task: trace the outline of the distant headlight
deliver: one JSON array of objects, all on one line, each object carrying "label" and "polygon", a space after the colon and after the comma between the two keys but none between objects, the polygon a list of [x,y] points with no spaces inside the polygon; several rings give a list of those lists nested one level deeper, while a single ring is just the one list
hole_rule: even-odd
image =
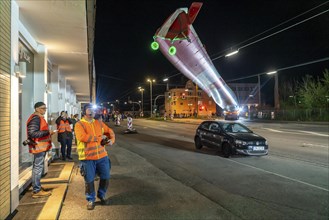
[{"label": "distant headlight", "polygon": [[247,145],[247,142],[240,140],[235,140],[235,143],[241,145]]},{"label": "distant headlight", "polygon": [[265,145],[268,145],[267,139],[265,142]]}]

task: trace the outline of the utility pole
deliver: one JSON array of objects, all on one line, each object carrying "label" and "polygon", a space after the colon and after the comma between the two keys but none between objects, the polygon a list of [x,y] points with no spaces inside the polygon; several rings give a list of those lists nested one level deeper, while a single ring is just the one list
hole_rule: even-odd
[{"label": "utility pole", "polygon": [[152,110],[153,112],[152,99],[152,82],[156,82],[155,81],[154,79],[147,79],[147,80],[150,84],[150,106],[151,104],[150,110],[151,110],[150,115],[152,118],[153,113]]},{"label": "utility pole", "polygon": [[278,73],[275,74],[275,78],[274,93],[274,106],[276,110],[280,109],[279,95],[278,86]]},{"label": "utility pole", "polygon": [[141,107],[142,105],[141,110],[143,116],[143,96],[144,88],[140,87],[138,87],[138,88],[141,93]]},{"label": "utility pole", "polygon": [[258,99],[259,107],[260,109],[261,106],[261,91],[260,84],[261,86],[260,81],[260,74],[258,74],[258,97],[259,101]]}]

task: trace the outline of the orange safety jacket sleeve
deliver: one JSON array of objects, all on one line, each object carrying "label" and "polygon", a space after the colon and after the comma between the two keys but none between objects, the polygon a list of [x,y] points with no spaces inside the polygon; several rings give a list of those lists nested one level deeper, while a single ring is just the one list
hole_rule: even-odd
[{"label": "orange safety jacket sleeve", "polygon": [[[98,134],[98,136],[94,136],[92,130],[88,127],[91,126],[86,124],[82,125],[83,122],[80,121],[79,123],[76,123],[75,128],[75,134],[78,141],[86,143],[93,142],[98,142],[100,146],[100,143],[102,139],[101,133]],[[85,125],[85,129],[84,127]]]},{"label": "orange safety jacket sleeve", "polygon": [[101,122],[102,124],[102,126],[104,130],[104,135],[106,135],[112,142],[113,145],[115,142],[115,135],[114,131],[110,128],[103,122]]}]

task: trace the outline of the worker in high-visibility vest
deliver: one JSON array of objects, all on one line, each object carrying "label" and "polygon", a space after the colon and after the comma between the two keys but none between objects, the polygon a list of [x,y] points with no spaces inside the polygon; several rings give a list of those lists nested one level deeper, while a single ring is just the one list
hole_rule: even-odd
[{"label": "worker in high-visibility vest", "polygon": [[105,146],[114,144],[115,140],[115,136],[113,130],[111,129],[101,121],[94,119],[95,112],[92,104],[86,104],[83,109],[83,117],[75,126],[75,132],[78,143],[77,148],[78,155],[81,162],[80,173],[84,176],[85,184],[85,192],[87,203],[87,210],[93,210],[95,206],[96,195],[94,185],[94,181],[96,173],[98,174],[100,178],[97,196],[104,205],[107,203],[106,197],[106,192],[109,184],[110,174],[110,161]]},{"label": "worker in high-visibility vest", "polygon": [[35,112],[28,118],[27,123],[27,135],[28,139],[22,143],[29,146],[29,152],[33,154],[32,181],[32,198],[39,198],[51,196],[51,192],[41,186],[41,182],[40,182],[42,174],[44,167],[44,162],[47,151],[51,149],[51,135],[57,131],[49,131],[48,124],[45,119],[44,116],[46,112],[47,108],[45,103],[41,102],[37,102],[34,106]]},{"label": "worker in high-visibility vest", "polygon": [[61,148],[62,160],[65,161],[67,157],[67,159],[72,160],[71,154],[73,135],[72,130],[70,125],[72,124],[72,121],[68,116],[67,112],[63,111],[62,111],[60,115],[56,120],[57,127],[58,131],[58,141],[59,141],[61,145]]}]

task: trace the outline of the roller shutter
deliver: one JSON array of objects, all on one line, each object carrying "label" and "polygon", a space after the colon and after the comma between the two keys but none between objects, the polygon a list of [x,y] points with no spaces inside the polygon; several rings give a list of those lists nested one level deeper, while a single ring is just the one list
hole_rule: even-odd
[{"label": "roller shutter", "polygon": [[10,213],[10,191],[11,193],[10,184],[10,116],[10,72],[11,50],[11,4],[10,0],[0,0],[0,153],[1,151],[0,158],[0,219],[5,219]]}]

